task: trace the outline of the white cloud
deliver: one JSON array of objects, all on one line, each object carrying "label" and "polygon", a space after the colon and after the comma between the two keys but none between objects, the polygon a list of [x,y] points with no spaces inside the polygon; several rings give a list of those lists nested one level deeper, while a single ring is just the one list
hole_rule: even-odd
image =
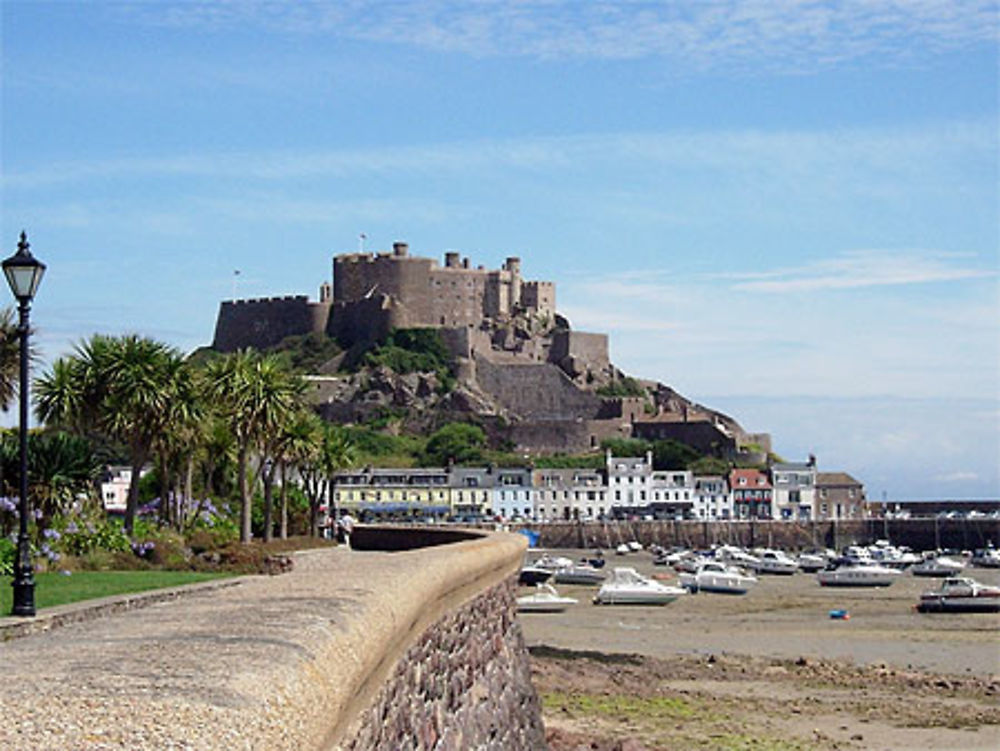
[{"label": "white cloud", "polygon": [[968,471],[956,471],[937,475],[932,479],[936,482],[943,483],[966,482],[980,480],[979,473]]},{"label": "white cloud", "polygon": [[[776,294],[776,289],[747,288],[742,278],[690,274],[677,277],[631,272],[590,280],[574,276],[559,284],[560,309],[572,310],[575,327],[611,332],[614,363],[628,372],[662,379],[681,389],[717,393],[869,397],[889,395],[921,398],[960,394],[996,400],[1000,358],[1000,332],[996,288],[981,277],[996,277],[996,272],[981,270],[983,259],[938,252],[867,251],[860,254],[847,253],[794,270],[801,295]],[[920,433],[898,433],[891,427],[877,438],[883,451],[905,450]],[[843,267],[842,274],[867,274],[872,277],[856,285],[826,283],[831,269]],[[752,276],[768,280],[790,276],[789,270],[765,270]],[[909,289],[917,279],[927,288]],[[909,275],[896,269],[917,268]]]},{"label": "white cloud", "polygon": [[818,261],[811,264],[766,272],[732,275],[737,280],[732,289],[739,291],[778,292],[808,292],[822,290],[921,284],[998,276],[996,271],[955,264],[969,256],[961,254],[920,251],[859,250],[844,252],[836,258]]},{"label": "white cloud", "polygon": [[940,53],[995,41],[996,5],[992,0],[910,0],[906,3],[833,0],[828,2],[719,0],[646,2],[625,0],[581,3],[576,0],[482,0],[472,3],[449,0],[428,0],[418,3],[390,3],[379,0],[328,2],[213,2],[128,6],[129,18],[152,24],[192,27],[210,31],[241,25],[294,34],[318,34],[349,39],[415,46],[432,50],[476,56],[520,56],[562,59],[615,59],[662,58],[677,70],[698,70],[752,66],[759,69],[795,71],[856,64],[913,65]]},{"label": "white cloud", "polygon": [[792,185],[824,197],[841,192],[847,184],[852,193],[871,194],[911,189],[914,183],[925,183],[932,174],[934,184],[949,183],[948,178],[995,162],[997,154],[995,122],[972,120],[908,127],[794,131],[675,131],[659,133],[626,133],[498,140],[479,140],[390,148],[308,151],[279,151],[165,155],[136,158],[67,161],[21,170],[8,165],[2,183],[9,188],[35,188],[100,178],[234,178],[272,182],[296,179],[396,174],[447,175],[480,175],[489,168],[542,177],[558,170],[574,171],[605,167],[647,170],[653,167],[681,170],[711,181],[719,175],[752,184],[756,190]]}]

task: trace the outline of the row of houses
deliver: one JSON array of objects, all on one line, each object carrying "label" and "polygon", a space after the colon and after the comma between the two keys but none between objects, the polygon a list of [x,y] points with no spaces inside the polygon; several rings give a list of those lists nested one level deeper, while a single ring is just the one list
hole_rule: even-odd
[{"label": "row of houses", "polygon": [[739,519],[837,519],[862,518],[865,513],[864,486],[845,472],[817,472],[815,458],[799,463],[778,463],[767,469],[733,469],[726,475],[695,475],[688,470],[654,471],[651,452],[642,457],[616,457],[607,451],[604,469],[557,469],[474,467],[403,469],[366,468],[339,472],[334,477],[334,502],[338,508],[366,518],[417,517],[495,518],[539,521],[629,518],[718,520]]}]

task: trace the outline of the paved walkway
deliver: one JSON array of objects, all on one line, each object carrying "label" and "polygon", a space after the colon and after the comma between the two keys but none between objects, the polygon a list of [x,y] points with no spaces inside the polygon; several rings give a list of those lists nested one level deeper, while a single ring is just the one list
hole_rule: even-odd
[{"label": "paved walkway", "polygon": [[504,576],[521,543],[492,539],[400,553],[361,553],[340,548],[298,554],[293,572],[275,577],[244,577],[231,586],[214,587],[104,617],[72,623],[0,643],[0,748],[7,750],[66,749],[310,749],[332,744],[335,720],[353,712],[359,682],[404,643],[407,631],[424,628],[420,613],[440,612],[450,596],[467,597],[459,588],[464,572],[485,571]]}]

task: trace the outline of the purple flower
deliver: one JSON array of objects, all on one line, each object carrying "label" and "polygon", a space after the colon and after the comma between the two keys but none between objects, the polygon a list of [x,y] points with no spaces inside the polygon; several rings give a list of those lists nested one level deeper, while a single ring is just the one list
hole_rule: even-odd
[{"label": "purple flower", "polygon": [[17,504],[11,499],[7,497],[0,497],[0,511],[11,513],[17,513]]},{"label": "purple flower", "polygon": [[35,508],[33,512],[33,516],[36,521],[41,519],[43,515],[42,511],[43,510]]},{"label": "purple flower", "polygon": [[56,529],[48,528],[43,531],[43,536],[47,539],[55,541],[59,540],[61,537],[61,535]]},{"label": "purple flower", "polygon": [[64,569],[60,571],[60,575],[65,576],[71,576],[72,574],[71,570]]},{"label": "purple flower", "polygon": [[75,521],[71,521],[66,525],[65,532],[69,534],[76,534],[79,530],[78,526]]}]

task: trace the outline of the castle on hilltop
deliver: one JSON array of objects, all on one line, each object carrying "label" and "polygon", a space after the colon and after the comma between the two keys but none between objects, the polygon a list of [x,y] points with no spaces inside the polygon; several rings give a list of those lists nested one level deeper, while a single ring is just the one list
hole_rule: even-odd
[{"label": "castle on hilltop", "polygon": [[[574,451],[595,448],[603,438],[632,436],[644,429],[697,446],[702,452],[733,453],[743,444],[761,440],[747,435],[733,419],[691,402],[662,384],[645,382],[642,395],[606,396],[624,376],[609,360],[607,334],[575,331],[557,311],[554,282],[524,280],[518,257],[508,257],[498,270],[472,265],[457,252],[446,252],[443,266],[431,258],[410,255],[407,243],[395,242],[391,252],[339,254],[332,259],[333,280],[322,282],[318,301],[310,301],[305,295],[221,302],[212,348],[223,353],[249,347],[265,350],[292,336],[319,334],[335,338],[344,350],[378,342],[395,329],[434,328],[450,351],[459,388],[445,399],[453,410],[492,416],[507,425],[507,439],[520,450]],[[323,417],[346,422],[355,421],[380,404],[369,380],[364,394],[351,391],[332,360],[313,379],[313,396]],[[394,404],[407,404],[410,400],[399,384],[385,384]]]},{"label": "castle on hilltop", "polygon": [[443,267],[431,258],[410,256],[407,243],[395,242],[391,253],[353,253],[338,255],[333,259],[333,283],[322,283],[318,303],[301,296],[224,301],[221,305],[212,348],[222,352],[247,347],[267,348],[275,345],[288,336],[326,332],[345,345],[376,340],[395,328],[483,329],[487,324],[500,323],[522,316],[546,326],[555,322],[555,285],[548,281],[529,281],[522,279],[519,257],[508,257],[500,269],[489,270],[480,265],[474,268],[456,252],[446,252]]}]

